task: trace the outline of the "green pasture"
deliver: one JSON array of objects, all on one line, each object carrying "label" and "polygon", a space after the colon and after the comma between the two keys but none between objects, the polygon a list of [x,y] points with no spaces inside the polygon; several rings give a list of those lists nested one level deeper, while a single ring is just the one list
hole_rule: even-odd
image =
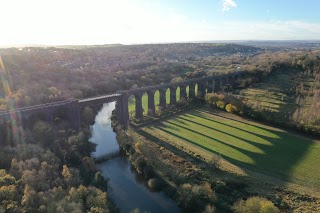
[{"label": "green pasture", "polygon": [[307,138],[290,133],[286,131],[243,119],[233,115],[219,111],[213,111],[207,108],[199,108],[157,123],[152,126],[142,128],[139,132],[144,136],[152,140],[161,140],[164,142],[174,143],[184,147],[194,147],[200,156],[205,153],[213,153],[218,154],[231,163],[241,167],[252,171],[261,173],[284,180],[300,184],[309,187],[320,189],[320,141]]},{"label": "green pasture", "polygon": [[[295,89],[301,82],[304,82],[305,87],[311,87],[313,80],[306,76],[298,76],[299,71],[293,70],[282,70],[280,71],[276,71],[268,77],[263,82],[248,88],[241,90],[240,96],[248,100],[252,105],[254,109],[259,110],[263,110],[267,111],[274,121],[279,123],[288,122],[294,112],[299,106],[296,104]],[[304,105],[308,104],[308,100],[305,101]]]}]

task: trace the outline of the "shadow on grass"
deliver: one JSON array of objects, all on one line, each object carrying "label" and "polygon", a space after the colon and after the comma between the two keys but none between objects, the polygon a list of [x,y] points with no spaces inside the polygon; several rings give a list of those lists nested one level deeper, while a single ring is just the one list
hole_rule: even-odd
[{"label": "shadow on grass", "polygon": [[[203,137],[208,139],[211,141],[215,141],[230,147],[239,151],[241,151],[245,153],[249,152],[253,152],[239,146],[236,146],[218,139],[216,137],[212,137],[206,134],[199,132],[201,131],[196,131],[190,128],[188,128],[173,122],[167,121],[167,123],[178,127],[187,131],[192,132]],[[253,146],[262,150],[262,149],[257,146],[263,146],[263,148],[268,145],[256,143],[253,143],[252,141],[241,138],[223,131],[221,131],[217,129],[211,128],[213,130],[237,139],[249,144]],[[171,126],[168,128],[173,129],[171,128],[178,129],[175,127]],[[203,126],[207,128],[207,127],[203,125]],[[164,131],[163,128],[162,130]],[[195,123],[194,121],[193,123]]]},{"label": "shadow on grass", "polygon": [[[245,153],[252,152],[240,147],[230,144],[218,139],[193,130],[189,128],[184,127],[177,124],[168,122],[169,123],[173,125],[175,125],[181,128],[194,133],[203,137],[210,140],[211,141],[217,142],[234,149],[241,152]],[[183,137],[177,134],[171,132],[165,129],[160,127],[161,130],[176,137],[198,146],[199,146],[199,143],[195,143],[195,142],[185,137]],[[201,148],[203,148],[211,152],[213,150],[209,148],[202,145],[201,144]],[[172,126],[169,126],[170,130]],[[174,126],[173,128],[175,128]]]},{"label": "shadow on grass", "polygon": [[185,152],[178,148],[151,134],[143,130],[139,130],[138,133],[143,136],[156,143],[161,146],[162,146],[168,150],[172,151],[175,154],[185,158],[187,161],[188,157],[190,160],[191,158],[193,162],[202,163],[203,163],[203,161],[198,159],[198,158]]},{"label": "shadow on grass", "polygon": [[[207,117],[202,116],[201,114],[191,113],[189,114],[191,114],[196,117],[197,117],[207,120],[211,122],[213,122],[223,125],[227,127],[233,128],[247,133],[250,134],[252,134],[258,137],[264,136],[263,135],[253,132],[247,131],[249,130],[241,129],[241,128],[226,124],[222,122],[216,121],[218,120],[211,119]],[[190,122],[196,123],[205,127],[212,128],[203,124],[198,123],[192,120],[192,116],[190,116],[186,114],[186,115],[183,116],[188,117],[189,117],[189,119],[181,117],[178,118],[181,119],[186,120]],[[246,125],[248,124],[246,123],[242,123]],[[220,116],[215,114],[214,114],[216,116]],[[253,127],[257,128],[254,126],[253,126]],[[231,118],[230,120],[232,120]]]},{"label": "shadow on grass", "polygon": [[[304,138],[282,131],[264,128],[264,127],[241,121],[201,109],[187,114],[183,114],[173,118],[173,122],[169,120],[154,126],[163,132],[176,138],[191,144],[209,152],[221,155],[225,159],[234,164],[247,169],[275,177],[287,181],[292,181],[292,171],[297,169],[299,170],[294,181],[307,186],[310,184],[303,181],[308,181],[303,173],[307,168],[317,166],[316,159],[314,165],[304,165],[303,168],[295,168],[303,160],[314,142],[310,139]],[[218,149],[208,147],[196,139],[202,138],[203,141],[212,141],[212,143],[220,143],[245,155],[254,161],[253,164],[242,161],[241,156],[233,156]],[[220,125],[233,128],[236,130],[251,134],[270,143],[270,145],[260,143],[254,139],[246,138],[237,135],[236,132],[219,130],[210,126],[205,121],[214,122]],[[260,153],[249,150],[248,146],[244,148],[242,143],[236,143],[232,144],[232,141],[226,141],[222,134],[232,137],[254,146],[263,151]],[[254,132],[245,129],[245,126],[241,127],[237,126],[237,122],[254,127],[258,131],[265,131],[273,137],[271,137]],[[234,126],[220,121],[214,120],[214,116],[235,122]],[[320,178],[314,173],[314,179],[309,183],[319,187]],[[218,139],[214,134],[210,134],[210,130],[221,133]],[[186,136],[182,132],[191,133]],[[311,172],[310,174],[305,174],[308,177],[312,176]],[[210,115],[204,116],[204,113],[208,113]],[[179,132],[174,130],[179,129]],[[190,137],[190,134],[194,136]],[[207,128],[207,130],[202,128]]]},{"label": "shadow on grass", "polygon": [[195,113],[189,113],[197,117],[201,117],[208,120],[215,121],[215,120],[203,116],[202,113],[208,113],[213,115],[219,117],[230,120],[243,124],[256,128],[266,131],[268,131],[270,130],[262,127],[261,126],[260,124],[259,126],[248,122],[242,121],[228,117],[224,116],[220,114],[214,113],[211,111],[211,112],[207,110],[199,109],[198,111],[197,109]]}]

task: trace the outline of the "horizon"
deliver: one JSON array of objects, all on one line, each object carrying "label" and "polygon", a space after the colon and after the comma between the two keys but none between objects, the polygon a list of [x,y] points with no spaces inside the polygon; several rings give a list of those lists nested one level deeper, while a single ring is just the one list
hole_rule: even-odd
[{"label": "horizon", "polygon": [[98,0],[89,3],[83,0],[77,1],[73,0],[67,1],[33,0],[27,1],[14,0],[2,2],[2,6],[6,9],[0,13],[0,19],[5,21],[1,25],[2,33],[0,40],[0,46],[46,45],[44,46],[81,45],[124,44],[184,43],[193,42],[248,40],[316,40],[320,37],[320,15],[316,10],[320,7],[320,3],[314,0],[298,1],[291,1],[285,0],[280,2],[275,0],[252,2],[241,0],[203,0],[199,2],[176,0],[157,0],[153,1],[139,0],[106,1]]},{"label": "horizon", "polygon": [[200,41],[185,41],[167,42],[163,42],[141,43],[116,43],[94,44],[55,44],[49,45],[51,44],[22,44],[4,45],[0,45],[0,48],[6,49],[11,48],[21,48],[34,47],[38,48],[55,47],[60,47],[67,46],[65,47],[80,46],[96,46],[117,45],[126,46],[135,45],[150,45],[155,44],[153,45],[162,44],[189,44],[214,43],[212,44],[217,43],[226,44],[233,43],[237,44],[239,43],[254,42],[258,43],[260,42],[281,43],[288,43],[292,42],[297,43],[314,43],[312,42],[320,43],[320,39],[305,39],[291,40],[287,39],[277,40],[278,39],[270,40],[255,40],[251,39],[253,40],[214,40],[204,41],[206,40]]}]

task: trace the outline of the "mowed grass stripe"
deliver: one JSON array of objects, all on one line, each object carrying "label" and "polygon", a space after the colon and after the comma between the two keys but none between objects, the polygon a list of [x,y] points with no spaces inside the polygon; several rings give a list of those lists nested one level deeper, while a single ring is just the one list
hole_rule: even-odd
[{"label": "mowed grass stripe", "polygon": [[[217,127],[221,124],[219,123],[213,123],[216,125],[209,126],[208,123],[210,122],[204,119],[199,119],[194,116],[190,116],[188,120],[182,117],[179,118],[170,123],[176,126],[183,128],[191,133],[202,136],[200,139],[205,138],[205,142],[208,141],[209,145],[216,145],[213,143],[211,143],[211,140],[218,142],[227,146],[235,148],[235,149],[250,150],[253,152],[262,153],[263,155],[263,151],[254,145],[243,140],[237,136],[236,135],[232,135],[228,133],[228,128],[230,128],[231,127],[226,127],[226,129],[221,128]],[[180,125],[181,122],[186,122],[185,125]],[[224,140],[219,140],[220,138],[224,138]],[[190,127],[186,127],[186,125],[188,126]],[[234,130],[237,131],[239,130]]]},{"label": "mowed grass stripe", "polygon": [[144,128],[143,130],[154,136],[164,140],[176,143],[180,145],[186,144],[199,147],[207,152],[218,153],[222,155],[225,159],[239,166],[286,180],[290,180],[303,185],[316,187],[320,189],[320,142],[292,134],[282,130],[253,122],[225,113],[221,113],[220,111],[210,112],[205,108],[198,110],[194,110],[184,114],[171,118],[151,127]]},{"label": "mowed grass stripe", "polygon": [[[255,164],[253,160],[244,153],[251,152],[255,153],[264,154],[263,150],[256,146],[254,142],[248,140],[242,139],[248,136],[252,136],[259,143],[271,146],[271,143],[246,132],[229,126],[224,125],[221,121],[219,122],[222,118],[216,117],[218,122],[213,121],[198,117],[191,114],[183,115],[164,123],[167,128],[159,128],[163,131],[168,131],[173,134],[186,140],[193,138],[197,140],[197,143],[213,151],[218,152],[223,155],[228,155],[232,158],[241,155],[241,159],[244,163]],[[239,135],[244,134],[243,138],[239,137]],[[233,134],[227,133],[229,132],[233,132]]]},{"label": "mowed grass stripe", "polygon": [[216,154],[220,154],[224,156],[227,154],[231,156],[241,156],[241,158],[244,162],[253,163],[253,159],[242,153],[243,150],[238,150],[237,147],[233,146],[228,143],[221,141],[209,136],[204,136],[201,134],[193,132],[188,129],[182,128],[177,129],[175,125],[169,124],[164,121],[165,128],[161,127],[156,127],[146,131],[152,135],[156,133],[161,136],[164,135],[168,137],[174,141],[181,140],[183,141],[199,147],[205,150],[216,153]]}]

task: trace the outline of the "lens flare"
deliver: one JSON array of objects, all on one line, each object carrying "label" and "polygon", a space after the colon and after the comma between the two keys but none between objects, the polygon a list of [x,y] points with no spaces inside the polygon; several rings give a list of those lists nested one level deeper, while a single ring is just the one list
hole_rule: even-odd
[{"label": "lens flare", "polygon": [[9,127],[5,124],[7,131],[7,140],[6,142],[11,144],[13,142],[18,143],[16,142],[20,143],[24,141],[24,132],[22,126],[22,121],[21,116],[19,112],[15,111],[16,108],[12,90],[12,80],[10,72],[6,70],[1,54],[0,57],[0,78],[2,86],[2,89],[3,99],[5,99],[6,107],[6,109],[10,112],[8,118],[4,120],[9,123]]}]

